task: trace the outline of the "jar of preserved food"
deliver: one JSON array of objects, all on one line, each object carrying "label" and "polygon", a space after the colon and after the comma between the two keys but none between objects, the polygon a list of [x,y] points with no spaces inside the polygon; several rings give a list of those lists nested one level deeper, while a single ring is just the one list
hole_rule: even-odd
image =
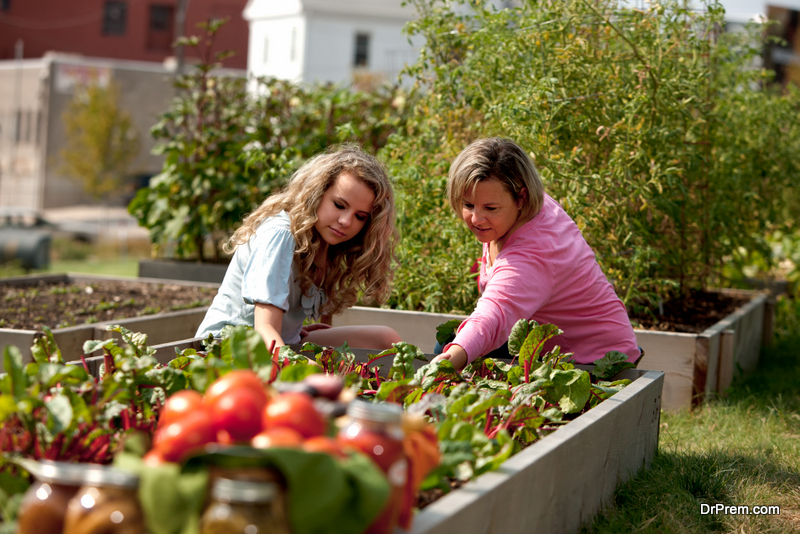
[{"label": "jar of preserved food", "polygon": [[63,534],[145,534],[146,530],[143,513],[137,495],[139,480],[137,475],[111,467],[97,466],[86,471],[84,483],[69,502],[65,518]]},{"label": "jar of preserved food", "polygon": [[33,475],[34,481],[24,495],[22,500],[17,518],[17,534],[61,534],[63,530],[64,519],[68,503],[83,483],[86,471],[90,468],[90,464],[80,464],[42,460],[37,462],[33,460],[21,460],[19,464]]},{"label": "jar of preserved food", "polygon": [[392,532],[397,523],[407,478],[407,461],[403,450],[402,407],[389,403],[373,403],[354,399],[349,405],[347,411],[348,421],[339,432],[339,440],[370,456],[387,476],[391,488],[390,497],[381,514],[375,519],[366,532],[370,534],[380,534]]},{"label": "jar of preserved food", "polygon": [[211,500],[201,519],[200,534],[290,534],[283,504],[282,493],[277,482],[242,480],[235,480],[217,477],[213,482],[211,490]]}]

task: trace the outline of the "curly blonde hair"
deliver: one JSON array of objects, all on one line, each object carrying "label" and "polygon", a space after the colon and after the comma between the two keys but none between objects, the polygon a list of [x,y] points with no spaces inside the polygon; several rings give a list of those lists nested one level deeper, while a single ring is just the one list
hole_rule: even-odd
[{"label": "curly blonde hair", "polygon": [[395,256],[394,251],[399,235],[395,225],[395,209],[392,185],[384,166],[375,158],[357,146],[347,144],[334,147],[308,161],[293,174],[288,184],[281,192],[271,195],[255,210],[246,216],[241,227],[236,230],[224,247],[229,254],[250,239],[262,221],[283,211],[287,212],[291,221],[291,231],[296,241],[294,259],[299,267],[299,282],[303,294],[308,294],[319,268],[314,263],[315,254],[325,243],[314,227],[317,220],[317,210],[325,192],[343,172],[354,173],[375,195],[373,209],[365,225],[355,237],[345,242],[328,247],[327,264],[320,287],[328,298],[322,312],[328,314],[335,314],[353,305],[361,298],[366,303],[384,303],[391,291]]}]

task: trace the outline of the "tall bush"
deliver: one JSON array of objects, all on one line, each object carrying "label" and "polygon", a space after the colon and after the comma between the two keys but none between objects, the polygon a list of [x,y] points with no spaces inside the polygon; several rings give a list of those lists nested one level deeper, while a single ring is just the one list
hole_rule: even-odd
[{"label": "tall bush", "polygon": [[703,12],[692,11],[685,2],[666,0],[647,9],[621,9],[616,0],[526,0],[517,8],[495,9],[490,2],[413,0],[420,15],[407,29],[427,40],[418,62],[410,71],[425,94],[404,130],[392,138],[385,151],[400,187],[402,235],[401,265],[392,302],[394,306],[441,311],[471,311],[476,294],[468,269],[480,251],[473,237],[458,222],[444,200],[444,184],[450,160],[474,138],[497,135],[511,138],[530,151],[541,172],[548,191],[577,222],[623,301],[631,308],[718,284],[722,261],[737,247],[755,247],[766,230],[785,219],[798,162],[790,153],[798,147],[798,129],[784,119],[797,114],[797,93],[778,94],[764,88],[771,73],[751,67],[760,50],[760,28],[737,34],[723,33],[723,8],[713,3]]},{"label": "tall bush", "polygon": [[358,92],[334,85],[303,86],[275,79],[249,79],[221,74],[217,69],[227,52],[213,53],[213,38],[223,21],[215,21],[202,26],[205,35],[187,40],[186,45],[201,48],[204,60],[190,73],[175,80],[178,95],[150,132],[158,142],[155,152],[166,156],[162,172],[151,180],[149,187],[140,189],[128,209],[150,233],[152,242],[159,246],[174,246],[174,258],[225,261],[221,246],[247,214],[284,183],[294,169],[307,159],[336,143],[355,142],[374,153],[382,147],[391,133],[401,125],[407,105],[405,91],[395,87],[382,87],[371,93]]}]

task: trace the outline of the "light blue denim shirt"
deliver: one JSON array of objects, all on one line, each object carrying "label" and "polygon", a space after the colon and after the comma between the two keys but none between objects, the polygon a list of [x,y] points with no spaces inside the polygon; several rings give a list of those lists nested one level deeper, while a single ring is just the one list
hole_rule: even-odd
[{"label": "light blue denim shirt", "polygon": [[236,249],[219,290],[196,333],[196,337],[207,337],[210,332],[216,336],[225,325],[254,325],[255,302],[270,304],[284,311],[281,332],[282,340],[287,344],[300,342],[300,330],[306,317],[318,318],[321,306],[325,301],[324,293],[313,285],[309,295],[303,295],[298,280],[297,264],[292,260],[296,242],[290,230],[290,218],[284,210],[277,215],[264,220],[249,241]]}]

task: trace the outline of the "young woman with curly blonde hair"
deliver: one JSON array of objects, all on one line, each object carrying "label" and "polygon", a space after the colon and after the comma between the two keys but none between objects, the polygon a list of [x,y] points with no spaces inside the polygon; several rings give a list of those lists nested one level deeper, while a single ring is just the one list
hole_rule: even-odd
[{"label": "young woman with curly blonde hair", "polygon": [[306,319],[335,314],[355,304],[359,297],[366,302],[383,302],[390,294],[395,245],[399,236],[395,227],[395,211],[392,187],[386,171],[377,159],[353,145],[344,145],[313,158],[294,173],[285,189],[267,198],[257,209],[247,216],[225,246],[233,256],[219,291],[197,332],[197,336],[217,335],[225,325],[250,325],[261,334],[268,346],[274,341],[276,346],[307,341],[328,346],[337,346],[346,341],[352,347],[382,350],[401,340],[392,328],[381,326],[332,327],[322,323],[303,325]]}]

